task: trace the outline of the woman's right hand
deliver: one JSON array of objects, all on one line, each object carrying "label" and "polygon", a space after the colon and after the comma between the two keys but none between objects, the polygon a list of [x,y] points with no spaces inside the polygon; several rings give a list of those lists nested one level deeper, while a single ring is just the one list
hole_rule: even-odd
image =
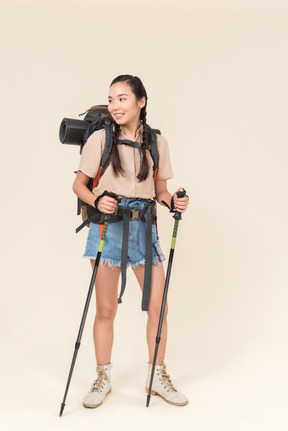
[{"label": "woman's right hand", "polygon": [[[117,205],[117,200],[109,196],[102,196],[104,197],[100,198],[98,203],[97,208],[100,212],[107,214],[112,214],[115,212]],[[115,191],[114,189],[110,189],[109,192],[111,193],[115,193]]]}]

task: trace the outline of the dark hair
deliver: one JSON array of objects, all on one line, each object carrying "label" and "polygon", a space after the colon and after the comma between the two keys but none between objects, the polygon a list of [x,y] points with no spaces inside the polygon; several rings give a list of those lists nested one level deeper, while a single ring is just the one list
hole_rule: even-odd
[{"label": "dark hair", "polygon": [[[145,89],[141,80],[137,76],[127,75],[120,75],[114,79],[110,85],[110,87],[114,84],[120,82],[126,82],[130,86],[133,93],[138,101],[145,97],[146,102],[140,113],[140,120],[143,126],[142,146],[142,160],[140,170],[137,177],[140,182],[145,180],[147,178],[149,171],[149,166],[146,154],[146,150],[148,149],[149,145],[149,134],[146,122],[146,117],[147,115],[146,110],[148,97]],[[122,167],[118,150],[118,145],[117,147],[120,131],[120,126],[115,122],[114,132],[113,139],[113,143],[114,143],[111,156],[111,162],[114,173],[116,176],[120,174],[123,175],[124,173],[123,167]]]}]

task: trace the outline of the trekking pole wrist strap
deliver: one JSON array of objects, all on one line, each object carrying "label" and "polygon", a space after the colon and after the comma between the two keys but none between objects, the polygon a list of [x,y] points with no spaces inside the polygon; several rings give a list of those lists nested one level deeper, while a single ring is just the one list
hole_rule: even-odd
[{"label": "trekking pole wrist strap", "polygon": [[118,196],[114,193],[110,192],[109,193],[106,189],[102,194],[95,199],[94,204],[95,209],[97,209],[98,204],[100,199],[105,196],[109,196],[115,199],[116,201],[118,198]]},{"label": "trekking pole wrist strap", "polygon": [[[160,201],[169,209],[171,213],[175,213],[176,212],[174,204],[174,197],[175,193],[171,196],[170,207],[164,200]],[[184,188],[183,191],[180,191],[176,192],[177,197],[180,198],[187,196],[188,198],[189,199],[188,195],[186,194],[186,190]]]},{"label": "trekking pole wrist strap", "polygon": [[95,199],[94,204],[95,209],[97,209],[100,198],[104,197],[101,195],[99,196]]},{"label": "trekking pole wrist strap", "polygon": [[170,211],[173,212],[174,212],[175,208],[174,203],[174,195],[172,195],[170,203]]},{"label": "trekking pole wrist strap", "polygon": [[[170,204],[170,206],[163,200],[160,202],[169,209],[169,212],[174,213],[175,211],[174,207],[173,196],[172,196]],[[172,202],[173,204],[173,209],[172,206]]]}]

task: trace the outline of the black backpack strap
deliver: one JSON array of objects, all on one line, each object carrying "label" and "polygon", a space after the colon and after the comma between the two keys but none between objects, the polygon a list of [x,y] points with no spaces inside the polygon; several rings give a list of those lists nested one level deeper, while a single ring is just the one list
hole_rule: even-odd
[{"label": "black backpack strap", "polygon": [[[102,176],[110,161],[111,154],[113,146],[113,128],[111,122],[106,120],[104,125],[106,138],[105,139],[105,146],[100,163],[100,167],[96,176],[94,182],[92,189],[96,187],[99,181],[100,176]],[[157,138],[156,133],[151,127],[147,125],[150,136],[150,151],[153,162],[153,177],[155,182],[157,174],[159,163],[159,155],[157,145]],[[132,146],[138,149],[140,156],[140,163],[141,165],[142,153],[139,143],[129,140],[125,139],[123,140],[119,140],[119,144],[124,144]]]},{"label": "black backpack strap", "polygon": [[79,225],[77,229],[76,227],[76,233],[77,233],[81,230],[89,223],[89,219],[87,218],[80,226]]},{"label": "black backpack strap", "polygon": [[126,139],[122,139],[124,140],[119,140],[119,144],[123,144],[132,146],[138,149],[138,150],[140,154],[140,158],[141,156],[141,148],[138,142],[136,142]]},{"label": "black backpack strap", "polygon": [[152,241],[152,220],[150,211],[146,209],[144,216],[146,221],[146,235],[145,258],[145,266],[144,279],[142,299],[142,304],[141,306],[143,311],[149,311],[149,304],[151,288],[152,270],[152,246],[153,248]]},{"label": "black backpack strap", "polygon": [[150,144],[151,146],[150,151],[153,162],[153,174],[154,182],[156,181],[156,177],[158,172],[159,164],[159,154],[157,144],[157,136],[155,130],[154,130],[148,125],[147,125],[150,136]]},{"label": "black backpack strap", "polygon": [[128,253],[129,231],[129,215],[130,211],[128,210],[123,210],[123,235],[122,240],[121,261],[121,289],[120,294],[118,300],[118,304],[122,303],[122,297],[124,293],[126,285],[126,275],[127,267]]},{"label": "black backpack strap", "polygon": [[103,154],[101,159],[100,166],[102,166],[102,171],[101,176],[103,172],[109,163],[113,145],[113,134],[112,123],[110,122],[105,122],[104,126],[106,138],[105,139],[105,146]]},{"label": "black backpack strap", "polygon": [[99,168],[90,190],[93,191],[93,190],[98,184],[100,176],[102,176],[105,170],[109,163],[113,145],[113,135],[112,124],[111,122],[106,120],[105,125],[104,123],[105,133],[105,144],[103,153],[101,159]]},{"label": "black backpack strap", "polygon": [[77,215],[80,215],[81,213],[81,206],[83,205],[83,201],[78,197],[77,198]]},{"label": "black backpack strap", "polygon": [[142,157],[142,153],[141,148],[138,142],[135,142],[130,140],[124,139],[126,140],[119,140],[119,144],[129,145],[138,149],[140,156],[140,164],[141,166]]}]

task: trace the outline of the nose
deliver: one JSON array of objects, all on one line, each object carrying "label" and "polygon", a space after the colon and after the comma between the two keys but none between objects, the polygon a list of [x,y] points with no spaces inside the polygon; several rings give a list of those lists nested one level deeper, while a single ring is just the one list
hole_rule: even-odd
[{"label": "nose", "polygon": [[109,112],[117,111],[119,108],[119,103],[116,99],[115,101],[111,101],[108,105],[108,108]]},{"label": "nose", "polygon": [[113,110],[115,111],[119,109],[119,104],[118,100],[115,100],[113,104]]}]

